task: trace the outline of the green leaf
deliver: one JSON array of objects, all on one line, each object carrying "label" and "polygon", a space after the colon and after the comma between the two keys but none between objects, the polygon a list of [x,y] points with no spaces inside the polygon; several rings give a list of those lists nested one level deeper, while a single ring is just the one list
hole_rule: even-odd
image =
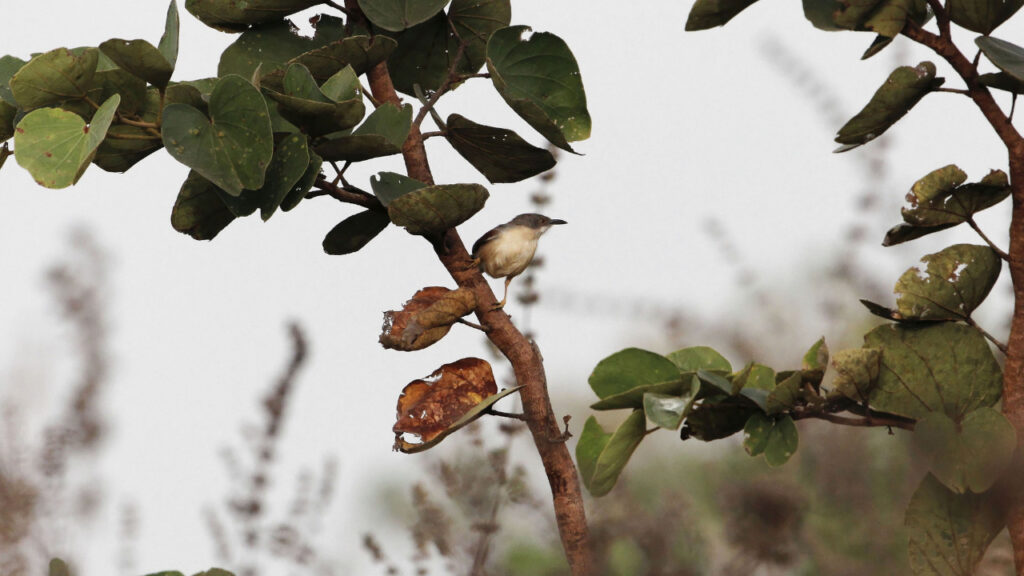
[{"label": "green leaf", "polygon": [[648,385],[680,381],[680,371],[673,362],[661,355],[637,348],[628,348],[609,356],[598,363],[589,378],[588,383],[598,397],[602,399]]},{"label": "green leaf", "polygon": [[409,28],[425,21],[441,11],[447,4],[449,0],[361,0],[360,7],[368,19],[375,25],[386,30],[394,32]]},{"label": "green leaf", "polygon": [[983,85],[996,89],[1018,94],[1024,93],[1024,81],[1019,80],[1004,72],[989,73],[978,75],[978,82]]},{"label": "green leaf", "polygon": [[695,376],[691,376],[689,389],[684,389],[683,393],[676,395],[662,394],[650,392],[643,394],[643,407],[645,415],[651,422],[660,427],[671,430],[677,429],[690,411],[700,389],[700,382]]},{"label": "green leaf", "polygon": [[884,37],[895,38],[904,28],[908,19],[921,23],[927,19],[929,13],[926,0],[883,0],[864,24],[864,28],[871,30]]},{"label": "green leaf", "polygon": [[392,222],[403,227],[411,234],[426,236],[435,236],[464,222],[481,209],[489,196],[488,191],[483,186],[476,184],[453,184],[428,186],[408,193],[390,201],[387,207],[388,214]]},{"label": "green leaf", "polygon": [[584,485],[593,497],[600,497],[610,492],[635,449],[641,442],[645,434],[645,419],[643,410],[635,410],[619,427],[614,433],[606,433],[593,416],[587,419],[576,449],[577,462]]},{"label": "green leaf", "polygon": [[[352,128],[359,123],[365,113],[365,107],[360,96],[340,102],[335,102],[322,92],[309,71],[302,64],[292,64],[288,68],[283,81],[284,94],[268,90],[267,95],[277,103],[278,110],[282,116],[305,133],[315,137]],[[351,72],[351,66],[344,69]]]},{"label": "green leaf", "polygon": [[448,17],[459,39],[465,43],[464,59],[465,65],[459,67],[459,71],[464,74],[476,73],[485,65],[487,57],[487,45],[492,33],[510,25],[511,19],[510,0],[452,0],[448,13]]},{"label": "green leaf", "polygon": [[[997,38],[986,36],[982,36],[975,39],[976,44],[991,62],[1006,74],[1019,81],[1024,82],[1024,48],[1017,45]],[[1013,0],[1013,4],[1017,4],[1018,0]]]},{"label": "green leaf", "polygon": [[835,15],[842,9],[843,4],[837,0],[802,0],[802,5],[805,17],[809,21],[817,28],[828,31],[837,31],[842,29],[835,23]]},{"label": "green leaf", "polygon": [[764,451],[765,461],[770,466],[776,467],[786,463],[798,448],[798,432],[794,422],[790,416],[786,415],[776,420],[768,437]]},{"label": "green leaf", "polygon": [[865,347],[882,349],[881,368],[877,383],[871,393],[871,406],[878,410],[916,419],[936,410],[956,420],[976,408],[992,406],[1000,397],[1002,385],[1001,370],[986,340],[976,329],[956,323],[938,323],[913,327],[901,325],[882,325],[865,335]]},{"label": "green leaf", "polygon": [[384,212],[372,210],[367,210],[351,216],[342,221],[329,231],[322,244],[325,252],[330,255],[340,255],[353,253],[361,249],[387,227],[390,222],[388,215]]},{"label": "green leaf", "polygon": [[695,372],[699,370],[731,372],[732,368],[728,360],[712,348],[704,346],[697,346],[680,349],[665,356],[682,372]]},{"label": "green leaf", "polygon": [[197,240],[211,240],[222,230],[235,219],[234,215],[221,200],[218,187],[193,170],[188,175],[180,190],[171,214],[171,222],[174,229]]},{"label": "green leaf", "polygon": [[843,145],[834,151],[844,152],[863,144],[879,136],[908,112],[925,95],[941,86],[945,79],[935,77],[936,67],[930,62],[923,62],[915,67],[905,66],[897,68],[876,92],[866,106],[840,129],[835,141]]},{"label": "green leaf", "polygon": [[165,30],[158,44],[158,49],[166,61],[171,65],[172,69],[176,65],[179,47],[179,30],[180,26],[178,8],[177,10],[176,0],[171,0],[168,9],[165,21]]},{"label": "green leaf", "polygon": [[753,4],[757,0],[697,0],[691,9],[685,27],[685,31],[694,31],[710,29],[718,26],[722,26],[742,11]]},{"label": "green leaf", "polygon": [[763,414],[755,414],[749,418],[744,426],[743,447],[750,456],[757,456],[763,453],[768,444],[769,437],[774,427],[775,423],[773,419]]},{"label": "green leaf", "polygon": [[856,402],[863,403],[868,401],[872,391],[877,383],[881,367],[881,350],[875,348],[842,349],[831,359],[836,372],[832,385],[836,394],[840,394]]},{"label": "green leaf", "polygon": [[897,294],[897,310],[903,318],[919,320],[967,320],[975,308],[982,303],[994,285],[1000,273],[1002,262],[996,253],[987,246],[957,244],[946,248],[938,253],[924,256],[921,261],[927,265],[924,271],[917,267],[910,268],[899,278],[894,290]]},{"label": "green leaf", "polygon": [[276,21],[292,14],[321,3],[321,0],[248,0],[241,2],[237,0],[186,0],[185,7],[195,17],[209,26],[222,31],[235,32],[244,30],[253,24]]},{"label": "green leaf", "polygon": [[861,60],[865,60],[877,54],[890,45],[895,38],[878,34],[861,57]]},{"label": "green leaf", "polygon": [[282,139],[274,149],[274,155],[267,170],[263,187],[255,190],[245,190],[238,196],[232,196],[221,190],[217,190],[221,200],[236,217],[248,216],[260,208],[263,221],[269,219],[305,173],[309,164],[309,153],[305,136],[298,134],[291,134]]},{"label": "green leaf", "polygon": [[59,48],[35,57],[21,68],[10,80],[10,90],[19,107],[26,110],[55,105],[71,100],[81,99],[88,93],[97,67],[99,52],[96,48],[88,48],[76,54],[65,48]]},{"label": "green leaf", "polygon": [[750,417],[759,414],[763,414],[763,410],[755,403],[745,396],[730,396],[720,395],[705,398],[694,407],[686,419],[681,435],[684,439],[691,436],[703,441],[710,441],[728,437],[742,430]]},{"label": "green leaf", "polygon": [[698,370],[696,374],[699,379],[710,386],[709,393],[714,394],[723,393],[727,395],[733,396],[739,393],[742,389],[742,382],[732,382],[721,375],[716,373],[703,370]]},{"label": "green leaf", "polygon": [[950,19],[959,26],[986,36],[1016,13],[1024,4],[1024,0],[948,0],[946,6]]},{"label": "green leaf", "polygon": [[360,82],[357,75],[351,66],[346,66],[323,83],[321,87],[322,93],[333,102],[341,102],[346,100],[357,99],[361,100],[362,96]]},{"label": "green leaf", "polygon": [[[966,175],[960,180],[960,170],[953,165],[934,171],[916,183],[907,197],[910,206],[902,208],[902,214],[905,224],[898,225],[888,232],[883,244],[887,246],[896,244],[954,226],[966,221],[976,213],[1002,202],[1010,195],[1010,189],[1008,179],[1005,173],[999,170],[993,170],[978,183],[961,184]],[[948,177],[956,176],[957,180],[936,181],[934,175],[950,170]]]},{"label": "green leaf", "polygon": [[776,383],[774,370],[767,366],[755,363],[751,363],[738,373],[734,375],[732,381],[734,388],[738,390],[753,389],[757,389],[769,391],[775,388]]},{"label": "green leaf", "polygon": [[510,130],[477,124],[457,114],[451,114],[447,120],[446,137],[453,148],[479,171],[492,183],[508,183],[521,181],[546,171],[555,166],[556,162],[552,154],[547,150],[533,146]]},{"label": "green leaf", "polygon": [[941,412],[933,412],[922,418],[916,424],[913,436],[914,443],[925,453],[931,473],[948,488],[959,494],[969,490],[976,493],[983,493],[992,486],[1011,462],[1016,443],[1016,433],[1011,423],[998,411],[992,408],[980,408],[968,413],[958,424]]},{"label": "green leaf", "polygon": [[388,206],[390,202],[399,197],[410,192],[426,187],[427,184],[401,174],[390,172],[381,172],[376,176],[372,176],[370,180],[371,187],[375,195],[384,207]]},{"label": "green leaf", "polygon": [[70,572],[65,562],[58,558],[52,558],[49,563],[48,570],[48,576],[70,576]]},{"label": "green leaf", "polygon": [[774,415],[793,408],[801,397],[803,393],[802,389],[803,377],[800,371],[791,374],[777,383],[775,387],[770,391],[765,402],[765,412],[770,415]]},{"label": "green leaf", "polygon": [[977,495],[968,493],[959,495],[947,489],[933,475],[928,475],[921,481],[906,510],[905,523],[909,536],[909,559],[914,576],[970,576],[976,574],[976,569],[990,543],[1005,526],[1005,505],[994,492]]},{"label": "green leaf", "polygon": [[239,76],[231,75],[218,81],[209,101],[210,120],[200,110],[185,104],[171,104],[165,107],[162,133],[164,145],[173,158],[195,170],[229,194],[237,197],[243,189],[258,189],[263,186],[266,169],[273,155],[273,134],[265,102],[259,91]]},{"label": "green leaf", "polygon": [[[362,74],[377,64],[386,60],[397,47],[394,40],[385,36],[352,36],[303,53],[289,60],[287,64],[303,64],[318,82],[324,82],[347,66],[351,66],[356,74]],[[279,83],[283,78],[284,73],[281,69],[261,76],[261,82],[264,87],[279,90]]]},{"label": "green leaf", "polygon": [[161,51],[145,40],[127,40],[115,38],[101,43],[99,47],[102,52],[112,60],[121,68],[155,86],[162,89],[166,87],[174,71],[174,66],[164,56]]},{"label": "green leaf", "polygon": [[361,125],[351,135],[338,137],[318,143],[314,149],[325,159],[332,161],[346,161],[357,162],[377,157],[399,154],[411,127],[412,119],[412,107],[408,103],[400,109],[393,104],[385,103],[372,112]]},{"label": "green leaf", "polygon": [[535,33],[526,40],[521,37],[529,28],[525,26],[512,26],[493,33],[487,45],[487,65],[493,84],[512,109],[553,144],[571,152],[568,142],[583,140],[590,136],[591,122],[586,103],[586,98],[577,63],[570,50],[560,38],[550,33]]},{"label": "green leaf", "polygon": [[15,158],[19,165],[26,169],[39,184],[48,188],[64,188],[77,182],[93,158],[100,144],[106,136],[120,100],[119,95],[114,95],[100,106],[88,127],[78,115],[60,109],[48,108],[34,110],[21,119],[15,130]]},{"label": "green leaf", "polygon": [[310,149],[309,152],[310,161],[304,174],[292,188],[281,203],[281,209],[286,212],[289,211],[298,205],[312,187],[320,174],[320,170],[322,165],[322,158]]},{"label": "green leaf", "polygon": [[5,55],[0,58],[0,99],[9,105],[17,108],[18,104],[14,97],[10,87],[10,83],[11,79],[27,62],[13,56]]},{"label": "green leaf", "polygon": [[0,144],[14,136],[14,124],[15,118],[18,112],[17,108],[9,104],[5,101],[0,101]]},{"label": "green leaf", "polygon": [[628,408],[634,409],[643,408],[645,394],[660,394],[672,396],[682,395],[688,387],[689,378],[685,376],[675,380],[639,385],[622,392],[610,395],[591,405],[591,409],[601,411]]}]

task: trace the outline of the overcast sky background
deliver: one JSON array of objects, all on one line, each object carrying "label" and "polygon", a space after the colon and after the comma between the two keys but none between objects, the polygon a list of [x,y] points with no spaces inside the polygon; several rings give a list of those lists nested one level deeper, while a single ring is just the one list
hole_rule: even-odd
[{"label": "overcast sky background", "polygon": [[[123,176],[91,167],[75,188],[43,190],[10,158],[0,175],[0,401],[15,402],[38,423],[50,416],[77,366],[42,275],[66,250],[69,231],[77,225],[91,230],[112,257],[110,305],[113,380],[103,404],[113,429],[98,458],[107,501],[95,533],[116,535],[116,505],[133,501],[141,517],[136,563],[139,574],[170,568],[194,573],[216,563],[200,510],[220,503],[228,486],[218,453],[220,446],[240,446],[239,425],[258,418],[258,401],[286,360],[285,321],[296,319],[307,329],[312,353],[290,407],[276,486],[287,495],[300,466],[317,467],[328,454],[338,457],[340,477],[326,537],[348,567],[365,562],[358,535],[376,525],[366,501],[382,474],[395,480],[432,455],[405,455],[391,452],[395,400],[403,385],[463,356],[489,357],[478,333],[457,327],[444,341],[418,354],[384,351],[377,343],[382,311],[397,308],[421,286],[452,284],[427,243],[393,226],[358,254],[329,258],[320,249],[321,238],[352,209],[321,197],[263,223],[255,216],[234,222],[212,242],[198,242],[170,228],[170,209],[188,169],[160,151]],[[789,293],[793,321],[804,315],[797,305],[816,287],[803,275],[827,267],[830,253],[845,242],[840,233],[856,217],[864,149],[833,155],[835,129],[767,54],[766,41],[779,43],[833,90],[848,117],[859,110],[895,65],[889,52],[860,63],[872,35],[820,32],[805,22],[798,2],[761,1],[719,31],[683,33],[690,2],[559,2],[513,2],[513,22],[556,33],[568,43],[579,63],[593,121],[592,138],[575,146],[582,156],[561,155],[548,214],[570,222],[544,237],[541,291],[595,296],[612,303],[642,299],[688,310],[707,322],[730,322],[743,294],[730,267],[704,231],[708,218],[719,219],[763,284]],[[972,104],[958,95],[933,93],[891,131],[891,189],[880,191],[893,210],[871,223],[866,261],[878,261],[891,279],[931,249],[956,241],[978,242],[962,230],[886,252],[874,243],[900,219],[896,207],[913,181],[933,169],[955,161],[974,181],[1005,164],[1004,153]],[[23,57],[60,46],[96,45],[110,37],[160,39],[166,6],[164,0],[94,0],[90,2],[5,2],[0,53]],[[628,345],[658,342],[661,326],[620,316],[592,314],[562,298],[563,305],[538,307],[532,318],[556,396],[556,413],[566,412],[564,398],[589,396],[586,379],[596,361]],[[440,102],[442,117],[456,111],[479,123],[508,127],[539,146],[543,140],[512,113],[486,80],[475,80]],[[186,12],[182,3],[181,48],[175,80],[215,76],[218,55],[235,37],[206,28]],[[483,211],[459,228],[467,245],[492,226],[530,209],[528,197],[538,184],[488,185],[492,195]],[[438,138],[427,143],[437,182],[487,182]],[[112,537],[100,537],[78,548],[90,574],[113,574],[118,550]],[[819,334],[839,338],[847,326],[811,325],[802,341],[777,343],[794,361]],[[402,167],[397,157],[354,166],[346,176],[366,188],[370,174]],[[1005,245],[1006,203],[985,215],[992,237]],[[903,65],[933,58],[901,38]],[[1019,23],[996,34],[1012,41],[1023,30]],[[582,410],[571,420],[577,433],[587,414]],[[670,343],[662,352],[703,341]],[[959,34],[961,46],[971,47],[971,36]]]}]

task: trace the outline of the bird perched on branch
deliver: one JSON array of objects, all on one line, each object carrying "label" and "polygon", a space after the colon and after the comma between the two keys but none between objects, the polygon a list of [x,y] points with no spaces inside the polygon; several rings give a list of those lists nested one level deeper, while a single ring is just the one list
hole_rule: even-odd
[{"label": "bird perched on branch", "polygon": [[534,256],[539,238],[553,225],[566,224],[564,220],[552,219],[540,214],[526,213],[517,216],[507,223],[498,226],[481,236],[473,245],[472,252],[475,264],[493,278],[505,278],[504,296],[497,307],[502,308],[507,301],[508,287],[513,278],[522,273],[530,264]]}]

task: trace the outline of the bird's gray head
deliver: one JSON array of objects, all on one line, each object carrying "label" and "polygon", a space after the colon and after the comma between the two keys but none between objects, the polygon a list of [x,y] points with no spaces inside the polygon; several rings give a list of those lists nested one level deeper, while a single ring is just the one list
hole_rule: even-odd
[{"label": "bird's gray head", "polygon": [[534,213],[525,213],[517,216],[509,222],[509,226],[524,226],[538,231],[542,233],[554,225],[561,224],[566,224],[566,221],[559,219],[552,219],[540,214]]}]

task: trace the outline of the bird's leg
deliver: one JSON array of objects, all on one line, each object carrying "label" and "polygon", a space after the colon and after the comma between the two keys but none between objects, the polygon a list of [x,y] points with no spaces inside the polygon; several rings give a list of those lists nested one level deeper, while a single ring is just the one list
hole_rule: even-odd
[{"label": "bird's leg", "polygon": [[494,310],[501,309],[505,306],[507,300],[509,284],[515,276],[510,276],[505,278],[503,299],[495,305]]}]

